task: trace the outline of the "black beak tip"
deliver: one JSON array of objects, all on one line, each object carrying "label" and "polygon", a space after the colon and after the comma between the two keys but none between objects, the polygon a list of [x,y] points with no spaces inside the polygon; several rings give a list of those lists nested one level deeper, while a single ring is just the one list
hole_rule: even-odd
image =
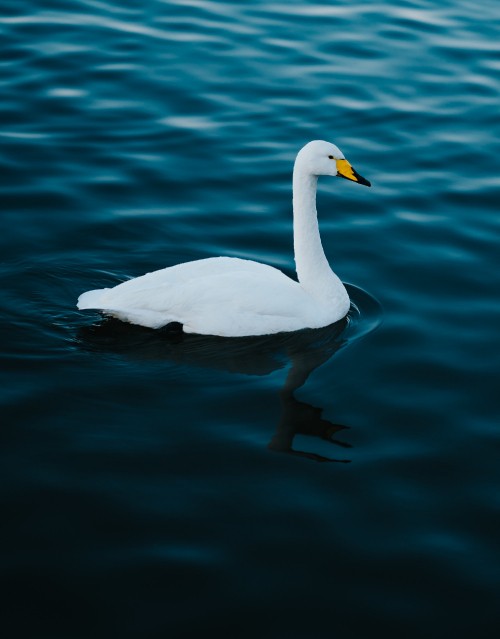
[{"label": "black beak tip", "polygon": [[353,169],[353,172],[356,178],[358,183],[364,185],[368,187],[371,187],[371,182],[366,179],[360,175]]}]

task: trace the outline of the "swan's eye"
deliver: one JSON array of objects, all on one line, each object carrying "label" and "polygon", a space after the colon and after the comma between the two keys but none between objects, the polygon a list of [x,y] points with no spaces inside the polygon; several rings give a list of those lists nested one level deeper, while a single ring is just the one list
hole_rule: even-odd
[{"label": "swan's eye", "polygon": [[329,155],[328,158],[332,160],[334,159],[334,156],[333,155]]}]

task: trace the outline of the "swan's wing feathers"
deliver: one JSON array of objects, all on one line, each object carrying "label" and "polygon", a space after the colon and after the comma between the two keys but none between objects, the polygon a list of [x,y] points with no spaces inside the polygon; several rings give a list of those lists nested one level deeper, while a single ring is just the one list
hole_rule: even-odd
[{"label": "swan's wing feathers", "polygon": [[112,288],[84,293],[79,299],[79,308],[102,308],[120,307],[143,308],[159,311],[168,309],[174,311],[186,306],[206,304],[211,298],[218,299],[231,297],[227,294],[231,290],[231,296],[237,299],[244,294],[245,282],[263,285],[273,282],[285,284],[292,281],[280,271],[272,267],[249,260],[235,258],[219,257],[185,263],[152,272],[124,282]]},{"label": "swan's wing feathers", "polygon": [[79,299],[78,308],[95,308],[125,321],[153,328],[158,328],[173,321],[182,323],[186,332],[224,335],[267,334],[284,331],[298,330],[304,326],[304,313],[310,313],[310,299],[308,304],[301,286],[273,267],[248,260],[220,257],[186,263],[153,272],[123,283],[113,288],[86,292]]}]

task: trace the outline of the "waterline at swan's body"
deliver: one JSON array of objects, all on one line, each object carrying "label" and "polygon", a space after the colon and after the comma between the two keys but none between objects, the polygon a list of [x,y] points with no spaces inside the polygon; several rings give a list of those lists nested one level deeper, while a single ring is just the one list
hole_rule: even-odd
[{"label": "waterline at swan's body", "polygon": [[231,336],[261,335],[327,326],[345,317],[350,305],[348,294],[340,279],[331,270],[321,245],[316,210],[316,189],[318,175],[340,176],[370,186],[369,182],[356,173],[336,146],[322,141],[314,141],[305,146],[299,153],[294,166],[293,181],[294,247],[298,281],[293,280],[273,267],[254,261],[225,257],[216,257],[180,264],[150,273],[122,283],[113,288],[90,291],[82,294],[78,301],[78,309],[96,309],[124,321],[152,328],[160,328],[172,322],[181,323],[185,332],[210,335]]}]

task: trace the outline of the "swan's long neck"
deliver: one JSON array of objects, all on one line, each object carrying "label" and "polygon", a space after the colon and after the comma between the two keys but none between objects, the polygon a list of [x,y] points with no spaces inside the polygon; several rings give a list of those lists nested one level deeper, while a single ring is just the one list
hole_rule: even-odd
[{"label": "swan's long neck", "polygon": [[300,283],[305,290],[315,297],[326,299],[338,288],[340,283],[337,277],[332,271],[326,258],[321,242],[318,223],[316,205],[317,177],[301,167],[299,162],[296,162],[293,174],[293,205],[294,249],[297,275]]}]

